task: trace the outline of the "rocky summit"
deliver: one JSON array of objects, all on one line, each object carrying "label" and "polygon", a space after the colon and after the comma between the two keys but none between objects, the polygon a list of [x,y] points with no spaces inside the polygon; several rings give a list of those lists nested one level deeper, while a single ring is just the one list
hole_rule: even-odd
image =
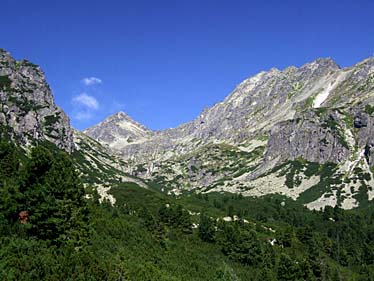
[{"label": "rocky summit", "polygon": [[67,116],[55,103],[49,86],[46,81],[43,71],[36,65],[26,60],[18,61],[11,57],[9,53],[0,49],[0,125],[3,125],[9,132],[13,139],[23,145],[28,145],[36,140],[41,141],[47,140],[55,144],[60,148],[70,152],[74,150],[73,132],[70,126],[70,122]]},{"label": "rocky summit", "polygon": [[118,112],[97,125],[84,131],[84,133],[95,139],[105,145],[115,149],[119,149],[128,144],[132,144],[141,142],[146,139],[149,139],[154,133],[148,129],[144,126],[133,120],[128,115],[123,112]]},{"label": "rocky summit", "polygon": [[193,121],[183,124],[176,128],[160,131],[150,131],[123,113],[115,114],[99,124],[86,130],[85,133],[108,147],[114,153],[126,161],[128,170],[131,174],[162,183],[168,193],[178,193],[188,189],[200,192],[225,191],[254,196],[259,196],[271,193],[279,193],[300,201],[313,210],[329,206],[338,206],[349,209],[374,198],[372,170],[374,149],[373,129],[374,123],[374,58],[369,58],[351,67],[341,68],[331,58],[321,58],[300,67],[290,66],[283,70],[273,68],[242,81],[225,100],[205,110]]}]

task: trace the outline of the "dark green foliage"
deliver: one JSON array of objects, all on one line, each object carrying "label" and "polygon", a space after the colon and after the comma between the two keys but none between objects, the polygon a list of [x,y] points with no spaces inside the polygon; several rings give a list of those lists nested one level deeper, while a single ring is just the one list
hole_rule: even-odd
[{"label": "dark green foliage", "polygon": [[[22,116],[25,116],[28,112],[32,111],[36,111],[41,109],[44,107],[30,100],[25,99],[22,95],[21,97],[10,96],[9,95],[8,100],[9,102],[14,104],[22,110],[19,114]],[[31,92],[33,91],[29,90],[27,91],[31,91]]]},{"label": "dark green foliage", "polygon": [[328,108],[326,107],[320,107],[318,108],[314,108],[313,110],[319,117],[324,116],[326,116],[328,112]]},{"label": "dark green foliage", "polygon": [[0,143],[0,221],[2,221],[6,226],[6,222],[14,218],[15,214],[17,210],[17,200],[19,197],[19,192],[17,184],[17,178],[19,173],[20,165],[19,152],[16,146],[10,142],[5,140],[6,138],[2,136],[3,140]]},{"label": "dark green foliage", "polygon": [[19,158],[19,153],[15,145],[9,142],[5,141],[1,141],[0,144],[0,178],[3,180],[1,181],[8,180],[15,177],[19,170],[20,161]]},{"label": "dark green foliage", "polygon": [[216,236],[215,224],[212,218],[211,218],[204,213],[200,215],[200,222],[198,230],[199,230],[198,234],[201,240],[207,242],[214,242],[216,238],[215,236]]},{"label": "dark green foliage", "polygon": [[301,280],[302,274],[298,261],[295,260],[286,254],[281,254],[279,262],[277,268],[277,280],[284,281],[288,280],[290,281],[297,280]]},{"label": "dark green foliage", "polygon": [[330,116],[328,116],[328,117],[324,119],[322,124],[321,125],[322,128],[329,130],[336,136],[340,144],[347,149],[349,149],[349,146],[346,139],[341,127],[339,123]]},{"label": "dark green foliage", "polygon": [[370,114],[368,115],[372,115],[374,112],[374,106],[371,106],[370,104],[366,104],[368,105],[365,105],[365,113]]},{"label": "dark green foliage", "polygon": [[10,80],[8,76],[0,76],[0,90],[9,90],[11,89],[11,85],[12,81]]},{"label": "dark green foliage", "polygon": [[[72,162],[66,154],[58,151],[54,152],[42,146],[37,146],[31,150],[30,159],[24,163],[23,167],[19,172],[19,160],[16,156],[15,149],[8,148],[8,152],[0,161],[0,165],[6,166],[4,170],[7,176],[3,176],[4,181],[11,176],[13,181],[6,181],[1,191],[1,206],[5,206],[1,213],[12,222],[18,224],[18,218],[22,212],[27,213],[27,221],[23,222],[27,225],[27,231],[28,235],[33,236],[56,243],[80,243],[84,241],[88,234],[87,223],[88,225],[88,216],[86,202],[84,198],[84,191]],[[0,147],[5,148],[3,143]]]},{"label": "dark green foliage", "polygon": [[237,281],[241,280],[235,275],[235,273],[232,268],[231,268],[225,263],[224,265],[217,270],[214,280],[217,281]]},{"label": "dark green foliage", "polygon": [[167,225],[178,229],[187,234],[192,232],[192,223],[189,215],[187,211],[183,209],[181,205],[173,206],[165,205],[160,208],[159,213],[159,217],[161,222],[166,224]]},{"label": "dark green foliage", "polygon": [[236,224],[228,224],[223,227],[222,231],[223,231],[221,239],[223,253],[233,259],[250,266],[257,265],[262,262],[263,254],[262,244],[258,239],[256,232],[252,230],[240,227]]},{"label": "dark green foliage", "polygon": [[50,115],[45,117],[44,124],[47,128],[48,127],[54,124],[60,120],[60,116],[57,114],[55,115]]},{"label": "dark green foliage", "polygon": [[[278,195],[267,196],[263,198],[249,198],[238,195],[213,193],[193,195],[187,194],[178,198],[169,197],[152,188],[144,189],[133,183],[113,183],[110,191],[117,200],[114,207],[107,203],[98,204],[96,192],[92,192],[93,199],[87,202],[84,198],[84,192],[70,156],[50,147],[39,146],[33,149],[28,158],[22,157],[22,151],[10,144],[0,143],[1,188],[0,193],[0,280],[202,280],[374,280],[374,207],[367,203],[365,208],[349,211],[328,207],[322,212],[309,211],[299,203]],[[327,182],[336,167],[331,165],[320,166],[297,159],[298,163],[310,176],[317,174]],[[29,211],[29,221],[22,225],[17,215],[24,210]],[[227,223],[221,219],[229,214],[240,219]],[[200,223],[197,230],[192,229],[192,223]]]},{"label": "dark green foliage", "polygon": [[342,183],[342,175],[336,173],[337,169],[337,165],[333,163],[326,163],[319,166],[318,172],[315,174],[320,176],[320,180],[319,183],[308,189],[302,193],[300,195],[298,199],[301,203],[311,202],[322,196],[322,194],[330,190],[331,190],[331,185],[337,185]]}]

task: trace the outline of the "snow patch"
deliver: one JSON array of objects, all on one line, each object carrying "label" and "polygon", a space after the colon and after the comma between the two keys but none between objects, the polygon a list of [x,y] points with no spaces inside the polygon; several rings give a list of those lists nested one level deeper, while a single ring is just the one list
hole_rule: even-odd
[{"label": "snow patch", "polygon": [[324,85],[328,85],[322,92],[318,93],[313,102],[313,108],[319,108],[326,100],[329,96],[332,91],[333,90],[339,85],[342,80],[346,77],[347,73],[342,72],[338,72],[337,76],[334,76],[333,78],[326,81],[324,81]]},{"label": "snow patch", "polygon": [[329,95],[331,90],[333,89],[333,85],[331,84],[329,84],[326,89],[325,89],[315,97],[315,100],[313,102],[313,108],[319,108],[323,102],[327,99]]}]

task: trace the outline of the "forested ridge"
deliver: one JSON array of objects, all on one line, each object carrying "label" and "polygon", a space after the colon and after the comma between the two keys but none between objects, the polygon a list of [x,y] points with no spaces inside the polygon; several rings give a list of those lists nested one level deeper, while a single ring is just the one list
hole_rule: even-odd
[{"label": "forested ridge", "polygon": [[108,201],[99,205],[97,192],[89,186],[84,188],[75,164],[77,159],[49,144],[41,143],[26,152],[3,135],[0,144],[0,280],[374,280],[374,207],[370,205],[366,207],[349,211],[328,207],[323,212],[311,211],[287,198],[273,195],[262,198],[251,198],[225,193],[197,194],[187,193],[178,197],[168,196],[158,191],[162,187],[150,183],[150,189],[141,188],[133,183],[119,183],[110,190],[117,199],[116,206],[111,206]]}]

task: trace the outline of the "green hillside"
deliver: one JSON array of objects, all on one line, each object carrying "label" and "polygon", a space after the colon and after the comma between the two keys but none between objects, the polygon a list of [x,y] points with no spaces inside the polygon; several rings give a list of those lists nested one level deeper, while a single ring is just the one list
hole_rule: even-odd
[{"label": "green hillside", "polygon": [[148,189],[133,183],[111,181],[110,193],[117,199],[114,207],[108,202],[98,203],[98,195],[92,185],[96,180],[87,181],[88,174],[77,170],[79,160],[75,154],[71,156],[49,144],[40,144],[27,152],[2,136],[0,147],[0,234],[0,280],[374,280],[373,236],[374,206],[347,211],[327,206],[324,213],[309,210],[291,199],[274,195],[261,198],[252,198],[223,193],[198,194],[188,193],[177,196],[168,196],[158,190],[162,187],[148,182]]}]

